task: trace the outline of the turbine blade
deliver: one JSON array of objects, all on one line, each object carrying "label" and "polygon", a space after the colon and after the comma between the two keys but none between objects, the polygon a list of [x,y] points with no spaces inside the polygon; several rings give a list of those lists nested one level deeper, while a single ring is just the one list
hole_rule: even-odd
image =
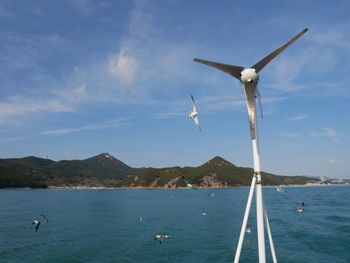
[{"label": "turbine blade", "polygon": [[261,116],[262,119],[263,117],[263,111],[261,97],[260,93],[258,89],[259,88],[256,89],[258,102],[259,104],[259,108]]},{"label": "turbine blade", "polygon": [[277,49],[261,60],[253,66],[251,67],[253,68],[258,72],[260,71],[270,62],[277,56],[281,53],[290,45],[305,33],[308,31],[308,28],[305,28],[305,29],[295,36],[290,40]]},{"label": "turbine blade", "polygon": [[209,61],[196,58],[194,58],[193,61],[207,65],[215,68],[229,74],[234,77],[240,80],[241,76],[241,72],[245,69],[243,67],[239,66],[232,65],[219,63]]},{"label": "turbine blade", "polygon": [[245,90],[246,104],[248,113],[250,128],[251,136],[252,140],[256,139],[256,93],[255,89],[250,89],[252,88],[248,85],[249,86],[245,86],[244,92]]}]

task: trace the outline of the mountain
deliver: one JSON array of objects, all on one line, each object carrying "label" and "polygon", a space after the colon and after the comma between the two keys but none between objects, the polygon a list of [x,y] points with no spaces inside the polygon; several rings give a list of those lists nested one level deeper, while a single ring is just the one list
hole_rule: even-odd
[{"label": "mountain", "polygon": [[118,184],[122,180],[130,176],[140,173],[144,169],[140,168],[132,168],[107,153],[102,153],[102,154],[83,160],[62,161],[56,162],[50,165],[45,169],[48,179],[48,184],[53,185],[70,184],[77,185],[81,184],[98,186],[106,184],[110,186]]},{"label": "mountain", "polygon": [[[190,183],[205,187],[219,187],[246,186],[250,185],[253,173],[253,168],[240,167],[236,166],[220,157],[215,157],[202,165],[197,167],[185,167],[151,168],[133,168],[129,166],[107,153],[103,153],[96,156],[83,160],[70,160],[54,161],[31,156],[23,158],[0,159],[0,187],[6,187],[7,184],[11,187],[38,187],[47,185],[52,186],[83,186],[90,187],[94,186],[111,187],[158,187],[169,188],[186,187],[186,183],[182,178],[184,175]],[[263,185],[298,184],[304,184],[310,181],[316,182],[318,179],[301,176],[281,176],[268,173],[262,173]]]},{"label": "mountain", "polygon": [[10,168],[29,177],[33,177],[38,182],[53,186],[76,186],[80,185],[93,186],[116,186],[124,179],[130,176],[136,175],[144,170],[143,168],[132,168],[107,153],[102,153],[102,154],[83,160],[65,160],[56,162],[54,161],[35,157],[31,157],[7,159],[0,159],[0,165],[6,167]]},{"label": "mountain", "polygon": [[0,189],[3,188],[21,188],[25,187],[36,188],[44,188],[48,187],[44,184],[42,184],[38,183],[35,177],[31,175],[26,175],[23,173],[14,169],[7,167],[0,166]]},{"label": "mountain", "polygon": [[[220,157],[215,157],[199,167],[174,167],[155,169],[157,168],[148,168],[143,172],[133,177],[128,178],[121,183],[121,186],[128,187],[161,187],[170,188],[185,187],[186,183],[182,178],[183,175],[192,184],[196,184],[203,187],[219,187],[242,186],[249,186],[251,182],[253,173],[254,172],[252,168],[238,167]],[[304,184],[310,181],[318,181],[317,179],[301,176],[281,176],[263,172],[262,175],[264,185]]]}]

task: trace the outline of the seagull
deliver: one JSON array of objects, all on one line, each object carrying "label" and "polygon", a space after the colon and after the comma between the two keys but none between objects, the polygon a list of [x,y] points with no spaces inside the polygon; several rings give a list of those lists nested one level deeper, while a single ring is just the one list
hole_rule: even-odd
[{"label": "seagull", "polygon": [[44,221],[45,219],[48,224],[49,222],[49,221],[46,217],[45,215],[41,215],[44,219]]},{"label": "seagull", "polygon": [[41,221],[35,220],[32,222],[32,226],[34,223],[36,226],[36,233],[38,231],[39,227],[42,223]]},{"label": "seagull", "polygon": [[251,226],[249,223],[246,227],[246,228],[245,232],[250,234],[251,232]]},{"label": "seagull", "polygon": [[140,222],[144,221],[143,220],[142,216],[139,216]]},{"label": "seagull", "polygon": [[202,213],[203,217],[204,216],[208,213],[207,212],[203,210]]},{"label": "seagull", "polygon": [[186,177],[182,175],[181,177],[183,178],[186,183],[188,188],[193,188],[191,189],[196,190],[198,187],[198,185],[194,184],[190,184],[186,178],[184,178]]},{"label": "seagull", "polygon": [[164,239],[168,239],[172,237],[169,235],[158,235],[160,234],[154,236],[154,240],[158,240],[161,245],[162,243],[164,240]]},{"label": "seagull", "polygon": [[201,131],[202,131],[200,125],[198,117],[198,113],[196,109],[196,105],[193,97],[191,94],[191,96],[193,103],[193,110],[188,114],[190,115],[188,115],[190,119],[193,119],[196,125],[199,129]]},{"label": "seagull", "polygon": [[[37,220],[33,220],[32,225],[36,225],[36,233],[38,230],[40,225],[44,223],[44,222]],[[49,222],[47,218],[46,219],[45,215],[41,215],[46,222],[48,223]]]},{"label": "seagull", "polygon": [[279,192],[286,192],[288,191],[283,188],[282,187],[281,185],[277,186],[276,185],[276,190]]},{"label": "seagull", "polygon": [[209,197],[214,197],[216,195],[213,193],[208,194]]},{"label": "seagull", "polygon": [[305,205],[303,201],[302,203],[297,209],[298,212],[303,212]]}]

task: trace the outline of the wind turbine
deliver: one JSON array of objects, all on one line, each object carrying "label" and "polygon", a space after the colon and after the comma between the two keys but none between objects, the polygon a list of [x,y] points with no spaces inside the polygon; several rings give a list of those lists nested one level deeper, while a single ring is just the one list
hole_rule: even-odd
[{"label": "wind turbine", "polygon": [[242,247],[245,232],[249,215],[254,189],[255,187],[256,201],[257,227],[258,239],[259,263],[266,263],[265,246],[264,218],[268,235],[273,261],[275,263],[277,263],[272,237],[267,214],[264,205],[262,193],[261,178],[260,160],[257,128],[256,115],[256,99],[257,97],[260,106],[261,114],[262,114],[260,94],[257,88],[259,77],[258,73],[270,62],[290,45],[309,30],[306,27],[305,29],[274,51],[258,62],[250,68],[245,68],[241,66],[238,66],[213,62],[196,58],[193,59],[194,61],[213,67],[231,75],[237,79],[243,84],[248,114],[253,150],[254,172],[248,197],[247,204],[244,216],[240,235],[235,256],[234,263],[238,263]]}]

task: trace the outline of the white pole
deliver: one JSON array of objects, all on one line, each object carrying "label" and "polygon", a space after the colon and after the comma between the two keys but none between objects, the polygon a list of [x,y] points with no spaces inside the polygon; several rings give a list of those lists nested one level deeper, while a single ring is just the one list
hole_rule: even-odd
[{"label": "white pole", "polygon": [[261,177],[260,166],[260,159],[258,145],[258,137],[257,126],[255,122],[255,139],[252,140],[253,148],[254,170],[256,174],[257,178],[256,193],[256,209],[257,223],[258,241],[259,259],[259,263],[266,263],[265,247],[264,224],[264,213],[262,195]]},{"label": "white pole", "polygon": [[264,213],[266,226],[269,240],[271,251],[272,256],[273,260],[274,263],[277,263],[277,259],[274,246],[273,242],[272,235],[269,223],[269,221],[267,213],[265,206],[265,204],[263,204],[264,206]]},{"label": "white pole", "polygon": [[243,242],[248,219],[251,207],[252,199],[254,193],[254,189],[256,184],[256,177],[254,174],[251,185],[249,193],[246,207],[243,221],[239,239],[234,260],[234,263],[238,263],[240,258],[241,251]]},{"label": "white pole", "polygon": [[259,173],[256,180],[259,181],[259,176],[260,178],[260,182],[257,182],[256,189],[256,204],[257,226],[258,238],[259,258],[259,263],[265,263],[266,261],[265,250],[265,246],[264,225],[263,209],[262,196],[261,177]]}]

